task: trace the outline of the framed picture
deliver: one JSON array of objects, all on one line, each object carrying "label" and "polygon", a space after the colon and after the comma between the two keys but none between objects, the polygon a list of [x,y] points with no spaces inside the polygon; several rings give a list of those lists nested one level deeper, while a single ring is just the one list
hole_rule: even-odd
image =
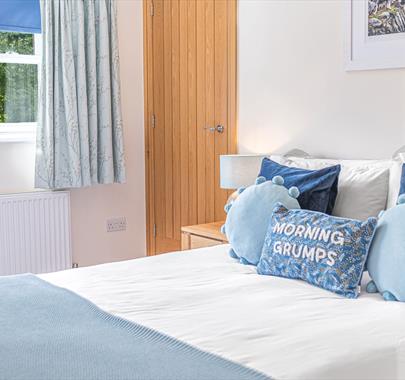
[{"label": "framed picture", "polygon": [[346,11],[347,30],[346,49],[346,70],[363,70],[380,69],[405,68],[405,0],[346,0]]}]

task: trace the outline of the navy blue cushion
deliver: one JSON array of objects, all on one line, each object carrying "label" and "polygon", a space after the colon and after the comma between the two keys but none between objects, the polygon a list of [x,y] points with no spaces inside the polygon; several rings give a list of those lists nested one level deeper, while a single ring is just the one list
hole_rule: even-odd
[{"label": "navy blue cushion", "polygon": [[300,193],[298,201],[302,209],[317,211],[324,213],[331,214],[335,203],[338,191],[338,180],[341,169],[340,165],[333,166],[318,170],[310,170],[285,166],[277,163],[267,158],[263,158],[259,176],[264,176],[268,181],[277,176],[282,176],[285,182],[284,183],[287,188],[295,186],[299,189]]},{"label": "navy blue cushion", "polygon": [[405,194],[405,164],[403,164],[402,169],[401,181],[400,186],[400,190],[399,195]]}]

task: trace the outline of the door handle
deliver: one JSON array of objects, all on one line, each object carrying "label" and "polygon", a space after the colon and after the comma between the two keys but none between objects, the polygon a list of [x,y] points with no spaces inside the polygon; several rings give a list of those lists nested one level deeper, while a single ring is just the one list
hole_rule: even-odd
[{"label": "door handle", "polygon": [[215,128],[218,133],[223,133],[225,129],[226,128],[222,125],[217,125]]},{"label": "door handle", "polygon": [[219,133],[223,133],[225,129],[226,128],[222,125],[218,125],[215,127],[204,127],[205,130],[210,130],[208,131],[213,132],[217,131]]}]

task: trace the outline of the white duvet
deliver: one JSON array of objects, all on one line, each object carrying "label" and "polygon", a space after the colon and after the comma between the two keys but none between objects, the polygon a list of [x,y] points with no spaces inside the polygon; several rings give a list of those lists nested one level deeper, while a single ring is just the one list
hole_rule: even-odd
[{"label": "white duvet", "polygon": [[385,302],[378,294],[370,295],[364,292],[365,278],[361,296],[355,300],[346,299],[300,281],[257,275],[254,267],[242,265],[227,256],[228,245],[214,247],[71,270],[40,276],[53,284],[70,289],[91,301],[107,312],[150,327],[200,348],[262,372],[275,379],[405,379],[405,303]]}]

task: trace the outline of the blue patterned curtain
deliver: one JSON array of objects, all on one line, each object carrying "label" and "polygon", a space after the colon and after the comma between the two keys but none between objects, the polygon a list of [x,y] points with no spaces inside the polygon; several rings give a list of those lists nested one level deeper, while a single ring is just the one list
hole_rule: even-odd
[{"label": "blue patterned curtain", "polygon": [[115,0],[41,0],[43,54],[40,75],[40,88],[36,167],[36,187],[53,189],[79,187],[117,182],[125,182],[125,174],[120,96],[119,62]]}]

